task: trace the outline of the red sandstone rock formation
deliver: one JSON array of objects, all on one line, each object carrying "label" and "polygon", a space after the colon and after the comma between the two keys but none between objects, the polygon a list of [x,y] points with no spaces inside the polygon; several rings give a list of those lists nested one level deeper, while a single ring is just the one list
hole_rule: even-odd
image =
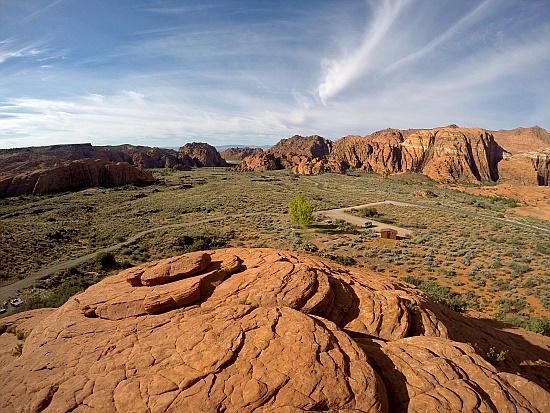
[{"label": "red sandstone rock formation", "polygon": [[[409,171],[423,174],[438,182],[466,182],[473,183],[504,180],[510,180],[533,185],[548,185],[550,172],[548,160],[550,145],[550,134],[541,128],[517,129],[513,131],[491,132],[476,128],[462,128],[452,125],[447,127],[425,130],[409,130],[403,131],[392,129],[383,130],[364,137],[356,136],[346,136],[332,143],[318,136],[305,137],[295,136],[288,140],[284,139],[267,152],[274,156],[267,161],[267,156],[255,154],[245,158],[244,166],[236,170],[260,170],[285,168],[300,174],[314,174],[324,172],[342,172],[348,169],[374,172],[385,175]],[[503,146],[494,138],[493,133],[502,141]],[[522,140],[527,141],[522,147]]]},{"label": "red sandstone rock formation", "polygon": [[233,168],[231,169],[238,171],[244,172],[249,171],[264,171],[271,170],[284,169],[279,159],[278,159],[271,153],[262,151],[251,155],[244,158],[241,163]]},{"label": "red sandstone rock formation", "polygon": [[323,158],[330,154],[332,142],[316,135],[304,137],[296,135],[289,139],[282,139],[274,146],[267,151],[272,154],[277,158],[281,158],[288,154],[292,154],[312,158]]},{"label": "red sandstone rock formation", "polygon": [[354,169],[370,171],[385,175],[407,171],[421,173],[438,182],[452,182],[463,181],[467,182],[496,181],[498,177],[497,163],[502,159],[502,151],[490,133],[480,129],[470,129],[454,127],[447,127],[429,130],[406,131],[406,133],[390,129],[378,132],[366,137],[350,136],[334,142],[332,151],[329,157],[345,163]]},{"label": "red sandstone rock formation", "polygon": [[[131,268],[98,283],[57,309],[37,310],[4,318],[19,330],[32,331],[24,342],[20,358],[11,352],[21,342],[6,331],[0,337],[0,375],[3,380],[0,402],[0,412],[181,412],[293,412],[304,411],[369,412],[483,411],[545,412],[550,404],[550,338],[507,326],[478,313],[460,314],[432,301],[411,285],[384,277],[365,269],[349,269],[324,259],[271,249],[228,249],[188,254]],[[490,347],[509,350],[504,361],[493,366],[484,357]]]},{"label": "red sandstone rock formation", "polygon": [[251,155],[255,155],[263,152],[261,148],[252,148],[248,147],[240,148],[229,148],[221,152],[220,151],[220,156],[226,161],[230,163],[239,163],[245,158]]},{"label": "red sandstone rock formation", "polygon": [[509,181],[523,185],[542,185],[546,186],[550,185],[550,164],[549,160],[550,156],[550,132],[536,126],[531,128],[519,128],[512,130],[501,130],[492,132],[496,139],[505,151],[504,159],[499,165],[499,176],[502,181]]},{"label": "red sandstone rock formation", "polygon": [[23,194],[36,194],[55,193],[59,191],[101,186],[106,187],[118,186],[134,183],[153,183],[155,179],[150,172],[142,170],[125,162],[112,162],[100,159],[84,159],[66,162],[58,166],[26,173],[0,178],[0,196],[15,196]]},{"label": "red sandstone rock formation", "polygon": [[189,143],[179,148],[178,154],[178,158],[186,163],[190,163],[194,166],[201,167],[215,167],[228,166],[227,162],[223,159],[214,147],[206,143]]}]

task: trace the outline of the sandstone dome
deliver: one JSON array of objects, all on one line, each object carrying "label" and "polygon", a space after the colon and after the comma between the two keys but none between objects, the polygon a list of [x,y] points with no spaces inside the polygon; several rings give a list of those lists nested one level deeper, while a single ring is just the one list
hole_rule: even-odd
[{"label": "sandstone dome", "polygon": [[[382,277],[366,269],[350,269],[318,257],[271,249],[233,248],[193,253],[132,267],[95,284],[57,309],[43,309],[18,314],[2,319],[14,329],[30,332],[18,357],[12,351],[19,341],[7,331],[0,335],[1,412],[364,412],[507,412],[545,412],[550,404],[550,338],[509,326],[477,313],[459,313],[432,301],[410,284]],[[491,347],[508,350],[505,361],[490,363],[485,355]]]}]

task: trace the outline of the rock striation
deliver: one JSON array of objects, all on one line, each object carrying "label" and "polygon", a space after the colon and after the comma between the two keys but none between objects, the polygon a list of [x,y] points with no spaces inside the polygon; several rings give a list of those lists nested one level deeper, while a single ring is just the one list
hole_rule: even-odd
[{"label": "rock striation", "polygon": [[[311,411],[352,412],[424,412],[428,411],[545,412],[550,404],[550,339],[518,328],[511,328],[476,313],[460,314],[431,301],[412,285],[388,279],[364,269],[350,269],[320,258],[272,249],[231,249],[197,252],[134,267],[102,281],[71,299],[59,309],[46,309],[13,315],[3,320],[18,329],[31,332],[24,343],[20,357],[4,349],[16,347],[16,337],[6,331],[0,337],[1,412],[219,412],[288,412]],[[482,357],[490,346],[509,350],[505,361],[494,365]]]},{"label": "rock striation", "polygon": [[[350,170],[374,172],[384,176],[404,172],[421,173],[438,182],[446,183],[463,182],[476,183],[503,180],[512,180],[533,185],[548,185],[549,166],[547,161],[550,148],[547,137],[548,133],[541,128],[519,129],[512,131],[504,131],[492,132],[477,128],[461,128],[454,125],[426,130],[408,130],[386,129],[367,136],[347,136],[333,142],[328,141],[318,136],[303,137],[297,136],[282,140],[268,151],[272,156],[269,163],[265,162],[267,155],[253,154],[243,160],[243,166],[235,170],[264,170],[269,167],[276,169],[289,169],[298,174],[313,174],[325,172],[343,172]],[[523,146],[533,151],[520,150],[522,139],[531,142]],[[495,136],[499,137],[505,146],[501,145]]]},{"label": "rock striation", "polygon": [[35,170],[31,172],[0,178],[0,196],[14,196],[26,194],[45,194],[96,186],[109,187],[131,184],[145,184],[156,181],[151,173],[124,162],[112,162],[100,159],[83,159],[67,162],[50,168]]},{"label": "rock striation", "polygon": [[[38,178],[43,182],[48,181],[48,192],[91,186],[112,186],[136,183],[151,182],[152,175],[140,169],[157,168],[171,168],[179,170],[189,170],[194,167],[204,167],[227,166],[215,148],[205,143],[191,143],[183,146],[179,152],[169,149],[127,145],[94,147],[90,144],[74,144],[12,149],[0,149],[0,196],[7,196],[45,192],[40,189],[41,184],[35,189]],[[62,180],[58,183],[54,182],[55,177]]]}]

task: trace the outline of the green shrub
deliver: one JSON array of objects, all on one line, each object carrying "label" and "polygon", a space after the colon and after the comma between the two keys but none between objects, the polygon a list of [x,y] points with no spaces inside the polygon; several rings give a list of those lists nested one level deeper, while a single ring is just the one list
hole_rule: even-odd
[{"label": "green shrub", "polygon": [[22,343],[18,343],[14,349],[13,351],[12,349],[11,355],[13,355],[15,357],[20,357],[22,354],[23,345]]},{"label": "green shrub", "polygon": [[461,294],[456,292],[445,286],[441,286],[432,281],[424,281],[418,278],[411,276],[405,276],[400,279],[416,286],[429,297],[442,304],[443,304],[456,311],[461,311],[466,307],[466,303],[463,299]]},{"label": "green shrub", "polygon": [[537,333],[546,336],[550,336],[550,319],[545,316],[541,317],[519,316],[514,316],[507,318],[500,318],[504,321],[511,324]]},{"label": "green shrub", "polygon": [[372,207],[366,207],[368,208],[363,208],[359,210],[359,212],[362,217],[375,218],[380,216],[380,215],[376,208]]},{"label": "green shrub", "polygon": [[508,350],[502,350],[497,352],[497,351],[494,347],[490,347],[486,355],[487,360],[493,364],[502,362],[505,360],[505,356],[508,352]]},{"label": "green shrub", "polygon": [[296,222],[302,226],[310,226],[313,221],[313,208],[311,202],[307,201],[303,194],[296,194],[293,200],[288,205],[292,221]]},{"label": "green shrub", "polygon": [[335,260],[337,262],[342,265],[348,266],[356,263],[356,261],[354,258],[347,256],[337,256]]},{"label": "green shrub", "polygon": [[107,270],[117,265],[117,262],[115,256],[112,252],[101,252],[96,255],[94,259],[94,263],[95,267],[99,270]]}]

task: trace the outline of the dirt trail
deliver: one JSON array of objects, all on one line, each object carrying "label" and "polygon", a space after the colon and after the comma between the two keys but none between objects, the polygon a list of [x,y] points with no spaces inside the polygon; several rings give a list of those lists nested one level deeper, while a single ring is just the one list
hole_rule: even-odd
[{"label": "dirt trail", "polygon": [[[55,273],[83,263],[94,258],[98,253],[105,252],[111,252],[121,248],[131,243],[136,241],[146,235],[153,232],[163,230],[184,227],[189,225],[207,223],[220,220],[224,218],[235,218],[265,214],[263,211],[258,213],[237,214],[221,218],[219,217],[190,222],[171,224],[148,229],[140,232],[132,236],[125,241],[100,249],[80,257],[57,263],[33,273],[22,279],[4,286],[0,287],[0,304],[17,295],[18,291],[29,286],[36,281],[42,278],[55,274]],[[7,316],[13,312],[13,307],[7,307],[8,311],[0,316]]]},{"label": "dirt trail", "polygon": [[522,228],[535,230],[543,233],[550,234],[550,229],[543,228],[504,218],[499,218],[477,213],[461,211],[454,209],[428,205],[390,200],[383,201],[336,209],[315,212],[315,214],[323,214],[332,218],[344,219],[349,223],[355,225],[360,225],[369,219],[373,224],[377,226],[376,230],[379,231],[380,227],[392,228],[398,230],[398,235],[401,236],[407,232],[411,234],[411,231],[406,229],[376,222],[368,218],[363,218],[348,214],[343,211],[353,209],[360,209],[385,204],[408,207],[418,207],[437,210],[450,213],[459,214],[482,219],[495,221]]},{"label": "dirt trail", "polygon": [[[359,209],[375,205],[379,205],[387,202],[378,202],[376,203],[371,203],[352,207],[321,211],[315,212],[316,215],[322,214],[333,219],[341,219],[353,225],[362,226],[365,222],[369,221],[372,223],[372,227],[376,232],[380,232],[384,228],[390,228],[396,230],[399,237],[404,237],[410,235],[412,231],[404,228],[379,222],[369,218],[359,217],[345,212],[346,210],[355,209]],[[391,202],[396,205],[402,203],[395,203]]]},{"label": "dirt trail", "polygon": [[[238,214],[222,217],[211,218],[198,221],[173,224],[166,225],[148,229],[140,232],[122,242],[95,251],[80,257],[57,263],[42,269],[24,278],[13,283],[0,288],[0,304],[15,296],[19,290],[28,287],[35,281],[71,267],[79,265],[95,257],[98,253],[105,252],[111,252],[137,240],[150,233],[161,230],[184,227],[188,225],[206,223],[216,221],[225,218],[234,218],[265,214],[270,214],[263,212],[258,213]],[[519,222],[507,219],[488,216],[481,214],[461,211],[443,207],[396,201],[392,200],[386,200],[385,201],[370,203],[356,206],[314,212],[314,214],[323,214],[331,218],[342,219],[353,225],[361,226],[365,221],[371,221],[375,230],[379,232],[381,228],[391,228],[398,231],[398,236],[405,236],[410,235],[412,231],[397,226],[389,225],[366,218],[359,217],[345,213],[344,210],[355,209],[359,209],[384,204],[389,204],[399,206],[411,206],[432,209],[484,219],[499,222],[518,227],[530,229],[545,233],[550,235],[550,230]],[[9,315],[14,310],[8,306],[8,311],[0,316]],[[324,189],[323,186],[318,189]]]}]

